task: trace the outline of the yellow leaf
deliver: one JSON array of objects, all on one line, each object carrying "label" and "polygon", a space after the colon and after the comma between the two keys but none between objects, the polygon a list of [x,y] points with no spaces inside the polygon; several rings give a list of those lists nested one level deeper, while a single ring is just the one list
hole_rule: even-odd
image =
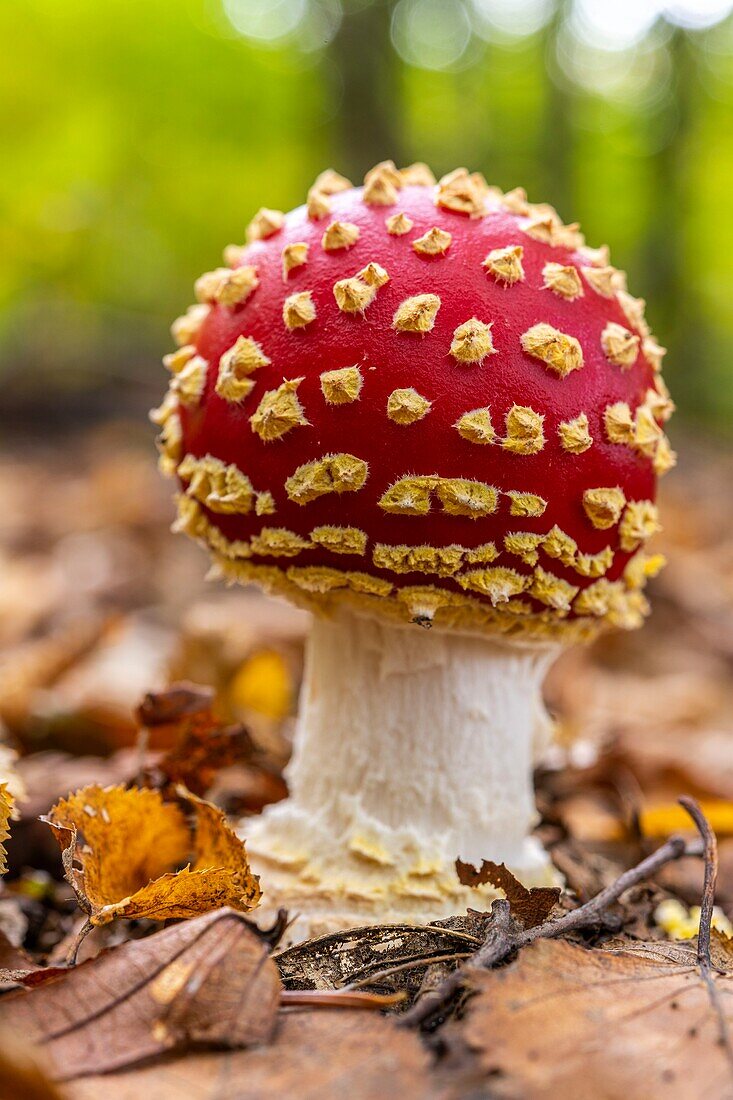
[{"label": "yellow leaf", "polygon": [[[56,804],[44,819],[52,827],[62,850],[66,876],[93,924],[103,924],[118,917],[160,920],[189,918],[226,905],[244,912],[254,908],[260,900],[259,881],[249,868],[244,845],[228,825],[221,810],[179,787],[178,794],[194,806],[195,826],[192,831],[180,806],[165,802],[158,791],[133,788],[89,786]],[[194,865],[176,869],[193,855]]]},{"label": "yellow leaf", "polygon": [[235,675],[230,687],[231,702],[235,708],[251,710],[275,720],[281,720],[290,713],[293,693],[293,685],[287,665],[281,654],[273,650],[260,650],[246,660]]},{"label": "yellow leaf", "polygon": [[[642,811],[639,818],[640,828],[643,835],[653,838],[663,838],[678,832],[694,831],[694,827],[687,812],[675,802],[652,807]],[[702,801],[701,807],[714,832],[720,836],[733,836],[733,802],[725,801]]]},{"label": "yellow leaf", "polygon": [[7,870],[6,853],[4,842],[10,837],[9,824],[13,807],[13,800],[5,783],[0,783],[0,875],[4,874]]}]

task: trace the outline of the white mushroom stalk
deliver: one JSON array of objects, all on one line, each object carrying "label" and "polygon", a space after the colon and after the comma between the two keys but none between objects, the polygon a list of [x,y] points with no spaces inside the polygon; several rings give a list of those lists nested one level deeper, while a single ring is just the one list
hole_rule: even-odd
[{"label": "white mushroom stalk", "polygon": [[253,862],[267,884],[270,904],[284,903],[311,919],[311,931],[326,928],[369,920],[423,920],[446,916],[471,903],[471,893],[459,884],[454,865],[457,857],[479,865],[484,857],[503,862],[528,886],[555,881],[546,853],[530,832],[537,820],[532,783],[533,765],[549,741],[550,724],[542,703],[541,687],[545,672],[557,653],[557,646],[527,646],[496,639],[399,626],[343,611],[333,619],[317,618],[309,641],[293,758],[287,772],[291,797],[243,825]]}]

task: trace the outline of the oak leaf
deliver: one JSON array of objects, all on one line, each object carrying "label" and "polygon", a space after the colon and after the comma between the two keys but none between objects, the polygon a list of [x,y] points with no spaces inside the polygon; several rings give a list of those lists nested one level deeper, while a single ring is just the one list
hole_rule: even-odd
[{"label": "oak leaf", "polygon": [[[27,1040],[39,1046],[55,1080],[66,1080],[89,1074],[106,1073],[173,1050],[210,1045],[239,1048],[270,1041],[275,1026],[280,996],[280,982],[266,944],[239,913],[225,909],[122,945],[67,971],[64,976],[32,991],[9,994],[0,1004],[0,1027],[6,1022]],[[106,1085],[97,1095],[107,1095]]]},{"label": "oak leaf", "polygon": [[666,1100],[684,1100],[693,1095],[719,1100],[733,1096],[733,1060],[730,1031],[733,1020],[733,943],[713,933],[713,964],[720,969],[707,983],[698,966],[695,946],[690,943],[619,941],[602,950],[591,950],[565,942],[540,939],[524,949],[512,965],[491,971],[475,971],[470,981],[477,994],[470,1002],[462,1036],[492,1081],[492,1096],[523,1096],[536,1100],[566,1096],[604,1097],[608,1100],[641,1100],[664,1096]]},{"label": "oak leaf", "polygon": [[[52,828],[61,848],[65,874],[90,922],[100,926],[118,917],[159,920],[190,918],[225,905],[244,912],[256,907],[261,896],[258,879],[249,868],[245,847],[227,823],[221,810],[179,787],[179,794],[192,805],[195,817],[193,831],[178,803],[164,802],[159,791],[134,788],[89,786],[58,802],[43,819]],[[186,862],[193,853],[193,864]]]},{"label": "oak leaf", "polygon": [[458,877],[462,885],[472,887],[489,884],[503,891],[509,903],[512,916],[522,921],[525,929],[542,923],[549,915],[560,896],[560,889],[556,887],[533,887],[528,889],[519,882],[503,863],[497,864],[489,860],[484,860],[480,869],[458,859],[455,864]]}]

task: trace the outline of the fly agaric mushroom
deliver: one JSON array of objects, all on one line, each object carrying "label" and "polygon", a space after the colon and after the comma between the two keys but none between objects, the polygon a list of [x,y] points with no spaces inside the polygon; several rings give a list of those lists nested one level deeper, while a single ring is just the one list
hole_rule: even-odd
[{"label": "fly agaric mushroom", "polygon": [[657,527],[656,480],[675,460],[661,426],[673,409],[659,370],[663,353],[644,320],[644,302],[628,295],[625,276],[548,206],[530,204],[520,189],[505,194],[461,168],[436,182],[423,164],[400,170],[387,161],[369,172],[361,189],[330,170],[318,177],[304,206],[286,215],[262,209],[247,230],[248,245],[225,250],[227,264],[197,280],[198,303],[172,326],[179,348],[164,360],[173,373],[169,394],[157,413],[163,469],[180,480],[177,527],[208,547],[218,575],[284,596],[314,613],[287,799],[248,823],[248,839],[270,898],[337,920],[426,919],[457,911],[469,899],[454,870],[454,859],[504,861],[527,885],[552,880],[548,857],[531,833],[536,816],[530,775],[549,735],[540,692],[544,674],[562,646],[591,639],[607,627],[638,628],[648,609],[642,588],[664,561],[644,548]]}]

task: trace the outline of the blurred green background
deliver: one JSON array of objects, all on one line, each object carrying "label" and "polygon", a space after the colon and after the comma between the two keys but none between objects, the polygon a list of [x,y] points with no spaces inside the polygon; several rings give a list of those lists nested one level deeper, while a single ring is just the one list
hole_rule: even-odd
[{"label": "blurred green background", "polygon": [[687,423],[710,436],[730,433],[733,423],[733,216],[733,4],[715,0],[666,4],[654,0],[145,0],[8,0],[0,6],[0,371],[4,430],[35,431],[100,419],[119,412],[140,416],[164,388],[158,358],[169,347],[168,324],[191,301],[193,277],[218,263],[223,244],[241,241],[250,216],[260,204],[286,209],[300,203],[317,172],[330,165],[357,180],[378,159],[427,160],[438,174],[465,163],[505,189],[522,184],[534,201],[550,200],[567,221],[580,220],[590,244],[610,243],[615,264],[629,271],[631,291],[647,298],[650,323],[670,352],[666,374]]}]

